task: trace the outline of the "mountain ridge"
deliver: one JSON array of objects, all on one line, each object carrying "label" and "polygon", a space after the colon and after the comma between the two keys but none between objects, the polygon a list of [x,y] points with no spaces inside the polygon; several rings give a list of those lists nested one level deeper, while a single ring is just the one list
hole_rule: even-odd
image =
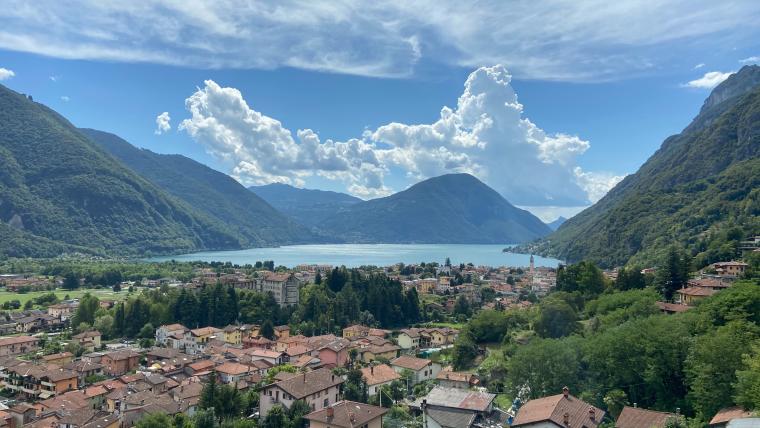
[{"label": "mountain ridge", "polygon": [[476,243],[508,244],[532,239],[549,233],[550,229],[536,217],[527,211],[514,207],[497,192],[470,174],[447,174],[422,181],[405,190],[386,197],[356,203],[340,211],[318,226],[324,230],[344,237],[348,242],[361,243],[375,242],[382,243]]}]

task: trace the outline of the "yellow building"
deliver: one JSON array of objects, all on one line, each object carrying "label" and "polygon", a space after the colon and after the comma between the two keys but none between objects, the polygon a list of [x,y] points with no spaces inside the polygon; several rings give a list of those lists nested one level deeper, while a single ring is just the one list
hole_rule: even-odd
[{"label": "yellow building", "polygon": [[224,333],[224,341],[230,344],[237,345],[242,344],[243,335],[240,327],[230,325],[223,329]]}]

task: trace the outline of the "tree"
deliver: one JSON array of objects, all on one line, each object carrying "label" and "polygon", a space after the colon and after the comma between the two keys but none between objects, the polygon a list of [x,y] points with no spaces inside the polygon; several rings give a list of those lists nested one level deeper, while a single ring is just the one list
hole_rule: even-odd
[{"label": "tree", "polygon": [[218,387],[216,401],[214,408],[220,420],[231,419],[240,416],[243,409],[243,401],[242,397],[237,389],[234,385],[223,385]]},{"label": "tree", "polygon": [[735,399],[737,404],[748,409],[756,409],[760,408],[760,344],[755,344],[752,349],[752,352],[743,356],[743,369],[736,371],[737,380],[735,386],[736,394]]},{"label": "tree", "polygon": [[114,337],[124,336],[125,332],[125,327],[126,323],[125,316],[125,310],[124,303],[122,302],[116,306],[114,313],[113,329],[113,333]]},{"label": "tree", "polygon": [[641,270],[636,268],[623,268],[619,270],[617,278],[615,282],[615,289],[622,291],[645,288],[646,284],[646,278],[641,272]]},{"label": "tree", "polygon": [[209,380],[203,388],[201,394],[199,401],[199,407],[202,409],[208,409],[213,408],[217,405],[218,389],[217,380],[215,371],[209,375]]},{"label": "tree", "polygon": [[140,330],[138,334],[138,337],[143,339],[147,338],[151,338],[154,336],[155,330],[155,329],[151,323],[146,323]]},{"label": "tree", "polygon": [[346,380],[343,386],[344,398],[348,400],[365,403],[368,401],[368,387],[360,369],[352,369],[348,371]]},{"label": "tree", "polygon": [[524,387],[528,386],[530,398],[537,398],[560,393],[563,387],[577,385],[580,378],[580,359],[578,341],[574,338],[567,338],[563,339],[536,339],[524,346],[519,347],[511,358],[506,362],[506,368],[508,375],[508,391],[515,397]]},{"label": "tree", "polygon": [[197,411],[193,417],[193,424],[194,428],[216,428],[216,417],[213,406],[212,408],[201,409]]},{"label": "tree", "polygon": [[453,311],[454,315],[463,315],[468,318],[471,314],[471,309],[469,301],[465,297],[461,295],[456,299]]},{"label": "tree", "polygon": [[622,411],[624,407],[628,405],[627,397],[625,392],[619,389],[613,389],[604,396],[603,401],[609,412],[611,416],[615,419],[619,416]]},{"label": "tree", "polygon": [[322,277],[320,272],[317,272],[314,279],[314,283],[318,285],[320,285],[322,282]]},{"label": "tree", "polygon": [[114,318],[110,315],[106,314],[97,318],[94,324],[94,328],[97,330],[107,339],[112,337],[114,328]]},{"label": "tree", "polygon": [[283,407],[279,404],[272,407],[269,411],[266,416],[261,422],[260,427],[263,428],[288,428],[289,424],[289,420]]},{"label": "tree", "polygon": [[146,416],[139,420],[136,426],[138,428],[165,428],[173,426],[172,420],[169,416],[164,413],[153,413]]},{"label": "tree", "polygon": [[601,271],[593,262],[587,261],[582,262],[567,266],[559,266],[557,271],[556,290],[572,293],[576,291],[587,297],[593,297],[604,291],[605,285],[605,280]]},{"label": "tree", "polygon": [[274,331],[274,327],[271,321],[272,320],[267,320],[262,323],[259,333],[260,335],[270,340],[274,340],[275,336]]},{"label": "tree", "polygon": [[64,277],[62,287],[67,290],[73,290],[79,288],[80,285],[78,276],[72,272],[68,272]]},{"label": "tree", "polygon": [[309,424],[308,419],[304,418],[304,416],[312,412],[310,405],[304,400],[295,400],[292,404],[288,412],[288,414],[290,421],[290,428],[306,428]]},{"label": "tree", "polygon": [[452,362],[456,370],[461,370],[469,367],[477,356],[479,351],[471,332],[465,328],[458,336],[454,345],[452,355]]},{"label": "tree", "polygon": [[120,283],[115,283],[112,288],[113,291],[117,293],[121,291],[121,287]]},{"label": "tree", "polygon": [[95,321],[95,314],[100,307],[98,298],[87,292],[81,299],[78,307],[71,321],[72,325],[78,325],[82,323],[86,323],[90,325],[93,325]]},{"label": "tree", "polygon": [[685,286],[689,277],[690,263],[687,255],[675,246],[671,246],[668,250],[662,265],[657,267],[655,283],[665,300],[672,300],[674,293]]},{"label": "tree", "polygon": [[579,330],[578,317],[575,311],[567,302],[557,299],[548,299],[540,305],[540,315],[534,326],[536,333],[545,338],[557,338],[569,335]]}]

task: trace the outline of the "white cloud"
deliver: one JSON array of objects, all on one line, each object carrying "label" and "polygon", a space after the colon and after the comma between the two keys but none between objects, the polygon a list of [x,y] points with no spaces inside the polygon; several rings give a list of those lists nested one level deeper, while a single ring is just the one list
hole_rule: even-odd
[{"label": "white cloud", "polygon": [[15,76],[15,74],[12,70],[0,67],[0,81],[9,79]]},{"label": "white cloud", "polygon": [[167,132],[171,130],[171,126],[170,122],[171,120],[170,116],[168,112],[163,112],[157,116],[155,120],[157,128],[154,132],[157,136]]},{"label": "white cloud", "polygon": [[71,99],[67,96],[61,96],[60,99],[65,102],[69,102],[70,100]]},{"label": "white cloud", "polygon": [[49,79],[53,82],[57,82],[59,78],[59,76],[52,75],[48,77],[50,78]]},{"label": "white cloud", "polygon": [[664,0],[656,2],[592,0],[588,1],[564,0],[545,2],[486,0],[478,3],[434,0],[407,2],[367,2],[359,0],[271,0],[267,1],[227,0],[208,2],[197,0],[148,0],[137,2],[109,2],[81,0],[75,2],[6,0],[0,13],[0,48],[65,58],[156,63],[207,68],[265,68],[290,67],[369,76],[406,76],[413,74],[418,62],[427,61],[469,67],[498,63],[508,64],[520,77],[561,80],[586,80],[613,79],[650,70],[681,57],[727,46],[749,47],[760,31],[754,23],[760,21],[760,9],[755,1],[737,1],[729,7],[712,0]]},{"label": "white cloud", "polygon": [[695,70],[702,68],[707,64],[701,63],[697,64],[692,68]]},{"label": "white cloud", "polygon": [[745,64],[755,64],[760,63],[760,56],[752,56],[739,60],[740,63]]},{"label": "white cloud", "polygon": [[715,87],[727,79],[733,72],[724,72],[714,71],[705,73],[701,78],[690,81],[682,85],[684,87],[694,88],[711,89]]},{"label": "white cloud", "polygon": [[443,107],[437,120],[428,124],[389,123],[374,130],[366,130],[362,136],[343,142],[323,140],[311,129],[303,129],[293,133],[278,121],[251,108],[237,88],[223,88],[210,79],[185,101],[190,115],[179,127],[204,146],[208,152],[227,163],[231,174],[246,185],[279,182],[303,185],[306,178],[315,175],[344,182],[349,192],[362,197],[386,195],[392,190],[385,184],[385,175],[399,173],[408,182],[452,172],[467,172],[479,177],[514,203],[530,205],[580,206],[595,201],[620,179],[607,174],[580,171],[575,160],[591,146],[580,137],[563,134],[548,134],[522,115],[523,108],[510,84],[511,76],[503,66],[480,67],[470,74],[455,108]]}]

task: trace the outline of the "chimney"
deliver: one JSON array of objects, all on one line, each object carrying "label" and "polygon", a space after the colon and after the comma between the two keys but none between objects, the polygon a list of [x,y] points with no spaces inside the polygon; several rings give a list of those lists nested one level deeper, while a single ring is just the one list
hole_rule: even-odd
[{"label": "chimney", "polygon": [[371,375],[374,375],[374,365],[372,365],[370,366],[371,370]]},{"label": "chimney", "polygon": [[569,395],[569,388],[566,386],[562,388],[563,395],[566,399]]},{"label": "chimney", "polygon": [[565,426],[568,426],[569,424],[569,418],[570,414],[566,412],[563,416],[563,422]]},{"label": "chimney", "polygon": [[306,373],[304,370],[303,375],[303,382],[306,383]]},{"label": "chimney", "polygon": [[595,408],[593,407],[589,407],[589,411],[588,409],[589,414],[589,418],[593,421],[595,421]]},{"label": "chimney", "polygon": [[327,417],[328,419],[332,419],[334,415],[334,411],[333,407],[327,407],[326,411]]}]

